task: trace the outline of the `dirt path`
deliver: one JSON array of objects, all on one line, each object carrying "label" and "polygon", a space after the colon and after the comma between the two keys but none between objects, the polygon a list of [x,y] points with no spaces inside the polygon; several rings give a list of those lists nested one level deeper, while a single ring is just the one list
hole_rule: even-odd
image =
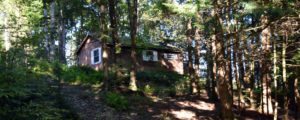
[{"label": "dirt path", "polygon": [[142,120],[140,119],[147,120],[176,119],[181,120],[214,119],[218,119],[215,113],[215,107],[213,103],[208,102],[207,98],[204,97],[200,99],[195,96],[183,96],[174,98],[168,97],[162,99],[154,97],[145,97],[137,100],[135,97],[129,98],[130,106],[129,110],[121,112],[122,111],[117,111],[110,107],[105,105],[100,97],[96,95],[97,93],[96,91],[92,91],[90,88],[86,88],[78,86],[67,85],[63,85],[61,92],[67,104],[78,114],[81,119],[86,120]]}]

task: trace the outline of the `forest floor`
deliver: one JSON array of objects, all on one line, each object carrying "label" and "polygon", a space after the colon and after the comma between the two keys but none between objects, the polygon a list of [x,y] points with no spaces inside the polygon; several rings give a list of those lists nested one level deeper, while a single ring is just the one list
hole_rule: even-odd
[{"label": "forest floor", "polygon": [[[90,87],[83,87],[81,86],[64,84],[61,90],[61,93],[65,101],[78,115],[81,119],[86,120],[163,120],[203,120],[212,120],[219,119],[218,114],[218,108],[216,108],[214,103],[209,100],[206,94],[198,96],[186,96],[164,97],[160,98],[156,96],[128,96],[127,98],[130,104],[128,110],[122,111],[118,111],[110,107],[105,104],[103,96],[99,90],[100,89],[94,89]],[[271,119],[271,117],[266,117],[262,116],[257,113],[247,110],[242,113],[240,119]]]},{"label": "forest floor", "polygon": [[88,120],[141,120],[141,119],[146,120],[155,120],[168,119],[172,120],[176,119],[180,120],[193,119],[218,119],[215,111],[215,107],[214,103],[209,102],[207,97],[205,96],[198,98],[194,98],[197,96],[183,96],[169,97],[159,98],[154,96],[150,96],[144,97],[145,96],[137,97],[135,96],[128,100],[130,105],[129,109],[125,111],[118,111],[106,105],[101,97],[103,95],[96,95],[97,91],[95,91],[89,87],[85,87],[73,85],[64,84],[61,90],[61,93],[64,98],[66,102],[71,108],[75,110],[81,119]]}]

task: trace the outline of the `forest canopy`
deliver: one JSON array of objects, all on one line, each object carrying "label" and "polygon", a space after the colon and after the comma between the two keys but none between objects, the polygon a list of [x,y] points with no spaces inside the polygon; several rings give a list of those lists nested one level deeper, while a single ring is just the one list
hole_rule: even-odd
[{"label": "forest canopy", "polygon": [[[131,119],[140,119],[146,117],[153,120],[157,113],[160,119],[249,119],[300,119],[300,96],[299,92],[300,66],[300,2],[296,0],[0,0],[0,107],[0,118],[9,119],[96,119],[119,119],[115,117],[101,115],[108,111],[103,111],[93,117],[80,112],[83,108],[76,108],[74,101],[81,102],[85,99],[96,102],[84,109],[93,110],[97,104],[106,106],[112,116],[118,114],[122,120],[127,116]],[[184,104],[180,104],[177,109],[189,111],[183,115],[191,118],[180,117],[173,106],[183,103],[183,99],[190,104],[185,107],[190,107],[194,110],[184,108]],[[203,101],[205,110],[193,106],[201,106],[200,102],[194,101]],[[79,100],[74,100],[70,95],[79,96]],[[99,48],[88,50],[99,43]],[[93,63],[83,64],[82,58],[87,61]],[[206,107],[213,104],[214,108]],[[132,103],[128,101],[137,101]]]}]

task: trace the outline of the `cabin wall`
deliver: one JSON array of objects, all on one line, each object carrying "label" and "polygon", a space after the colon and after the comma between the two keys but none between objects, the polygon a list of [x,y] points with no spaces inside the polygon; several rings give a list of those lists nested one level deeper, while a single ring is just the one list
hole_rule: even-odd
[{"label": "cabin wall", "polygon": [[80,51],[78,55],[78,64],[82,66],[89,66],[97,70],[103,69],[102,68],[102,63],[96,64],[92,64],[91,57],[91,52],[92,50],[101,46],[100,41],[93,40],[89,38],[88,39]]},{"label": "cabin wall", "polygon": [[[138,67],[138,71],[151,70],[155,71],[158,70],[174,71],[180,74],[184,74],[183,62],[183,58],[182,54],[178,53],[174,53],[178,55],[178,59],[170,60],[165,59],[164,57],[164,53],[168,53],[170,52],[158,51],[158,61],[143,61],[142,53],[142,49],[138,49],[137,52],[137,58],[139,66]],[[95,40],[92,40],[89,38],[84,45],[78,55],[78,64],[84,66],[89,66],[97,70],[101,70],[103,66],[102,67],[102,62],[98,64],[93,65],[91,61],[91,51],[96,48],[101,46],[100,42]],[[122,48],[121,53],[119,57],[119,59],[117,59],[117,65],[122,66],[120,67],[130,68],[131,66],[131,59],[130,55],[131,51],[130,48]],[[112,54],[111,50],[112,51],[109,46],[108,49],[108,57],[109,59]],[[111,62],[108,58],[109,63],[111,63]]]},{"label": "cabin wall", "polygon": [[[183,56],[179,53],[174,53],[178,55],[178,59],[170,60],[165,59],[163,54],[167,52],[159,51],[158,52],[158,61],[143,61],[142,52],[142,50],[137,50],[137,60],[139,65],[138,67],[138,71],[151,70],[159,70],[174,71],[180,74],[183,74]],[[120,59],[118,60],[117,61],[118,65],[120,65],[123,67],[130,68],[131,64],[130,49],[122,49],[122,51],[120,55]]]}]

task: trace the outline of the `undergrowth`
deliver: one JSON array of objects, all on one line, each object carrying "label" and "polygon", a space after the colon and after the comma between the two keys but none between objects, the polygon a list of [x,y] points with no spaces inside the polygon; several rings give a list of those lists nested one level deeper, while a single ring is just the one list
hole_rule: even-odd
[{"label": "undergrowth", "polygon": [[108,106],[115,108],[115,109],[120,111],[123,110],[127,110],[129,106],[129,104],[127,98],[121,94],[112,92],[108,92],[105,96],[105,101]]},{"label": "undergrowth", "polygon": [[13,52],[8,51],[8,52],[0,54],[0,107],[0,119],[9,120],[21,120],[19,119],[32,120],[38,119],[45,120],[60,120],[77,119],[76,115],[64,106],[62,99],[59,98],[59,93],[58,89],[57,84],[53,84],[53,80],[55,77],[53,70],[52,64],[46,61],[28,58],[28,60],[25,64],[21,61],[17,61],[20,59],[11,60],[10,58],[14,56],[15,51]]}]

